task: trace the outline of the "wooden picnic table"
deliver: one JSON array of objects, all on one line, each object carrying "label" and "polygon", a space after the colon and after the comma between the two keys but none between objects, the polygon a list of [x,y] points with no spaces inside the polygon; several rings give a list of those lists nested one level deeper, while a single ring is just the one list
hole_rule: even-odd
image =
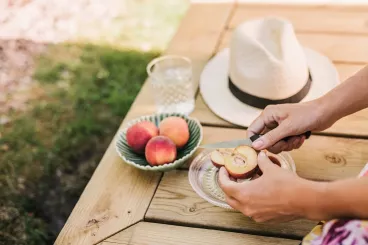
[{"label": "wooden picnic table", "polygon": [[[115,151],[114,138],[58,237],[55,244],[192,244],[298,244],[304,235],[317,223],[309,220],[299,220],[275,225],[254,222],[238,212],[224,209],[214,206],[199,197],[192,189],[188,181],[188,164],[183,168],[165,173],[143,171],[125,164]],[[195,73],[194,80],[197,89],[200,72],[205,64],[213,54],[227,45],[231,32],[236,25],[243,21],[268,15],[276,15],[287,18],[293,22],[298,37],[301,43],[327,55],[335,63],[342,81],[364,66],[368,59],[368,7],[325,4],[288,5],[219,1],[215,3],[192,3],[188,11],[165,53],[184,55],[193,60]],[[349,177],[355,177],[368,160],[368,110],[362,110],[339,121],[326,131],[311,136],[300,149],[290,152],[296,163],[297,174],[304,178],[326,181]],[[211,112],[197,92],[195,111],[189,116],[198,118],[203,126],[204,136],[202,144],[238,138],[242,135],[246,136],[246,131],[221,119]],[[130,120],[143,115],[154,113],[155,109],[148,82],[146,82],[134,102],[120,129]]]}]

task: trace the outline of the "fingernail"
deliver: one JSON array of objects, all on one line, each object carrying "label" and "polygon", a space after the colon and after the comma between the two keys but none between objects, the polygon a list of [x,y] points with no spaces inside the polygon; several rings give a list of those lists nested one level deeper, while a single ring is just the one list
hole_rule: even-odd
[{"label": "fingernail", "polygon": [[265,143],[261,140],[263,139],[259,139],[257,140],[252,144],[254,148],[258,148],[257,149],[261,148],[264,144]]},{"label": "fingernail", "polygon": [[266,157],[266,153],[263,151],[262,151],[259,153],[260,157]]}]

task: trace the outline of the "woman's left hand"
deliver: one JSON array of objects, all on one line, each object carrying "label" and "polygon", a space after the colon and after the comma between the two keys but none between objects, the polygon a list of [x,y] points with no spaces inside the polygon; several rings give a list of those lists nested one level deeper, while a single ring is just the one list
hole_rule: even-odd
[{"label": "woman's left hand", "polygon": [[219,185],[226,195],[226,202],[232,207],[257,222],[281,222],[293,220],[303,216],[300,209],[299,204],[303,202],[303,198],[308,198],[302,194],[309,189],[309,182],[299,177],[293,173],[278,166],[271,161],[264,152],[260,152],[258,156],[258,164],[263,173],[260,177],[254,180],[240,183],[235,182],[230,179],[228,174],[224,167],[220,168],[219,179]]}]

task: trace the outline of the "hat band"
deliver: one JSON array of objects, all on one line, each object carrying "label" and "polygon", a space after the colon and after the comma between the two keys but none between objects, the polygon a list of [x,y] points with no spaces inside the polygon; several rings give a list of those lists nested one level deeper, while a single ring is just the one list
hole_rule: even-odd
[{"label": "hat band", "polygon": [[297,103],[301,101],[308,93],[310,89],[312,81],[312,77],[310,71],[309,73],[308,80],[304,86],[300,91],[293,95],[289,97],[284,99],[276,100],[267,99],[255,96],[247,93],[239,89],[232,81],[229,75],[229,78],[228,76],[229,84],[229,88],[231,92],[237,99],[246,104],[260,109],[264,109],[267,105],[274,104],[295,103]]}]

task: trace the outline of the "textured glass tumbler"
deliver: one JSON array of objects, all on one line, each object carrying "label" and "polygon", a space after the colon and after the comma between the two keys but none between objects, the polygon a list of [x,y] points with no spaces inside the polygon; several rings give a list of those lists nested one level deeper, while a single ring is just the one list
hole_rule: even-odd
[{"label": "textured glass tumbler", "polygon": [[174,113],[172,112],[181,113],[187,115],[191,113],[194,109],[195,104],[194,95],[194,90],[192,76],[192,67],[191,60],[186,57],[179,56],[167,55],[152,60],[147,66],[147,72],[149,76],[150,82],[158,113]]}]

